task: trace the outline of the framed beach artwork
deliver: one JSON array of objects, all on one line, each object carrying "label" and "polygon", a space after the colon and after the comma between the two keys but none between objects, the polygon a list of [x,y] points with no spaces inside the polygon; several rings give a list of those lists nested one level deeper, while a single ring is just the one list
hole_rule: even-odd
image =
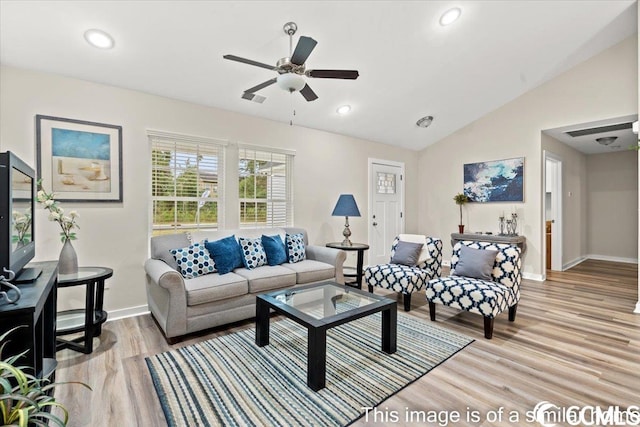
[{"label": "framed beach artwork", "polygon": [[524,202],[524,157],[510,159],[464,164],[464,194],[467,195],[472,202]]},{"label": "framed beach artwork", "polygon": [[64,118],[36,115],[37,177],[42,179],[44,187],[56,193],[56,199],[77,202],[122,202],[122,126],[112,125]]}]

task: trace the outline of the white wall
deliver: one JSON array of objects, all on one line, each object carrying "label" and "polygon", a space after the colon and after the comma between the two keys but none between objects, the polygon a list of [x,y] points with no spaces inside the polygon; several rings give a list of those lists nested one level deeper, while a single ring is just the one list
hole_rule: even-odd
[{"label": "white wall", "polygon": [[516,208],[521,224],[520,233],[527,237],[527,252],[524,262],[524,273],[530,277],[542,277],[542,240],[544,236],[541,187],[543,180],[542,173],[541,131],[574,123],[581,123],[638,113],[638,36],[634,35],[546,83],[528,92],[422,151],[419,160],[419,180],[423,188],[419,205],[420,231],[430,235],[441,236],[445,242],[445,255],[451,251],[448,236],[457,229],[456,208],[452,196],[461,191],[463,182],[462,169],[464,163],[519,157],[525,157],[525,202],[512,204],[494,203],[467,205],[465,221],[470,231],[496,231],[499,213]]},{"label": "white wall", "polygon": [[[104,265],[114,269],[114,277],[108,281],[109,289],[105,297],[106,310],[111,311],[146,305],[143,264],[148,255],[150,180],[149,145],[145,130],[152,129],[230,140],[233,159],[234,143],[241,142],[296,150],[295,167],[295,225],[307,228],[312,243],[321,245],[341,238],[344,218],[330,216],[340,193],[354,193],[363,217],[350,220],[354,241],[367,241],[367,161],[369,157],[405,162],[406,168],[406,225],[409,232],[416,231],[418,226],[417,212],[418,178],[416,152],[330,133],[298,127],[133,91],[59,76],[7,67],[1,67],[0,72],[0,151],[10,150],[35,167],[35,115],[39,114],[119,125],[123,127],[124,200],[122,204],[78,204],[64,203],[63,207],[77,209],[81,215],[79,237],[74,243],[81,265]],[[36,218],[37,260],[57,259],[61,248],[58,225],[47,220],[41,209]],[[236,198],[237,182],[227,179],[227,195],[230,203],[226,213],[227,229],[237,225],[237,208],[231,205]],[[83,298],[77,294],[61,295],[59,307],[82,305]]]},{"label": "white wall", "polygon": [[638,155],[632,149],[604,154],[586,156],[587,186],[587,249],[589,258],[604,259],[632,262],[637,262],[638,258],[637,236],[638,232]]}]

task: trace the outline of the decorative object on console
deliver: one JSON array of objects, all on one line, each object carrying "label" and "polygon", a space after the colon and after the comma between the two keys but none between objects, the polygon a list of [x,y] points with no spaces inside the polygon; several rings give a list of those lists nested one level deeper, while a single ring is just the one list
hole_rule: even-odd
[{"label": "decorative object on console", "polygon": [[524,201],[523,183],[524,181],[524,157],[501,160],[466,164],[463,165],[464,179],[464,194],[469,197],[469,201],[473,202]]},{"label": "decorative object on console", "polygon": [[47,193],[42,186],[41,178],[38,183],[37,201],[43,205],[45,209],[49,211],[49,220],[58,222],[62,230],[60,234],[61,240],[64,244],[60,254],[59,263],[59,274],[71,274],[78,271],[77,255],[70,241],[77,239],[74,229],[80,229],[76,221],[79,216],[75,210],[70,211],[67,216],[64,210],[55,199],[56,194],[52,193]]},{"label": "decorative object on console", "polygon": [[[6,303],[12,304],[16,302],[20,299],[22,295],[20,289],[11,283],[9,282],[14,279],[15,275],[14,271],[9,271],[8,276],[6,278],[2,275],[0,275],[0,304],[3,304],[6,300]],[[14,291],[15,297],[12,298],[9,293],[10,291]],[[2,290],[2,286],[9,288],[7,291]]]},{"label": "decorative object on console", "polygon": [[361,215],[353,195],[349,194],[341,194],[333,211],[332,216],[345,216],[345,228],[343,232],[344,239],[342,243],[345,246],[351,246],[352,244],[349,238],[351,236],[351,232],[349,228],[349,224],[348,217],[360,217]]},{"label": "decorative object on console", "polygon": [[61,200],[79,202],[122,202],[123,187],[122,174],[122,126],[48,116],[36,115],[37,168],[38,177],[50,180],[52,191],[58,192]]},{"label": "decorative object on console", "polygon": [[469,200],[468,196],[463,193],[459,193],[455,195],[453,199],[457,205],[459,205],[460,212],[459,233],[464,233],[464,228],[462,210],[462,206],[468,202],[469,202]]},{"label": "decorative object on console", "polygon": [[518,221],[517,222],[518,217],[517,213],[513,212],[508,220],[504,213],[499,217],[499,236],[516,236],[518,235],[517,231]]}]

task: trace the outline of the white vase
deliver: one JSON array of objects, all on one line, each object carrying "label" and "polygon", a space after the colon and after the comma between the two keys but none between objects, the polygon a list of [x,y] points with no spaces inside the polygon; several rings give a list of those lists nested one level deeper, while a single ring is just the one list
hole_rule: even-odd
[{"label": "white vase", "polygon": [[64,244],[60,253],[58,266],[59,270],[59,274],[74,274],[78,272],[78,263],[76,251],[71,243],[71,240],[67,239]]}]

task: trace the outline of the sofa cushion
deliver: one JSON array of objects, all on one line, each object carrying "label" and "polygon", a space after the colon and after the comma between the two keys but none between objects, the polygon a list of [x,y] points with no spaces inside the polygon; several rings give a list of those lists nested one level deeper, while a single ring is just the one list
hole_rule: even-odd
[{"label": "sofa cushion", "polygon": [[178,270],[177,262],[170,251],[176,248],[181,248],[189,246],[191,243],[186,233],[180,233],[176,234],[170,234],[151,237],[151,258],[161,260],[174,269]]},{"label": "sofa cushion", "polygon": [[222,275],[218,274],[211,274],[191,279],[185,280],[185,285],[187,296],[187,305],[190,306],[212,302],[238,296],[243,295],[248,293],[248,284],[245,278],[232,273]]},{"label": "sofa cushion", "polygon": [[296,283],[299,284],[309,283],[324,280],[333,279],[335,276],[335,270],[334,266],[326,263],[307,259],[296,263],[291,263],[283,264],[284,267],[293,271],[296,273]]},{"label": "sofa cushion", "polygon": [[242,261],[245,268],[252,269],[268,264],[266,254],[261,242],[261,238],[250,238],[240,237],[238,240],[242,254]]},{"label": "sofa cushion", "polygon": [[234,235],[215,241],[205,241],[205,246],[213,258],[219,273],[223,275],[229,273],[235,269],[243,266],[241,250],[239,245]]},{"label": "sofa cushion", "polygon": [[304,233],[292,234],[294,235],[288,234],[286,236],[286,241],[288,260],[289,263],[294,263],[299,262],[306,259],[305,248]]},{"label": "sofa cushion", "polygon": [[296,275],[293,271],[282,266],[262,266],[262,267],[251,269],[242,268],[234,270],[234,273],[248,280],[248,288],[250,293],[260,293],[265,291],[296,285]]},{"label": "sofa cushion", "polygon": [[194,244],[184,248],[176,249],[171,250],[181,273],[183,277],[189,279],[215,272],[216,271],[214,262],[205,246],[200,243],[194,243]]},{"label": "sofa cushion", "polygon": [[464,245],[460,247],[460,251],[458,257],[458,261],[452,274],[460,276],[475,278],[488,281],[492,280],[492,272],[498,250],[478,249],[471,248]]},{"label": "sofa cushion", "polygon": [[396,245],[394,253],[390,261],[391,264],[399,264],[409,266],[416,266],[422,249],[424,245],[423,243],[416,243],[400,241]]},{"label": "sofa cushion", "polygon": [[286,262],[287,258],[286,249],[283,241],[279,235],[268,236],[263,234],[261,237],[261,241],[266,253],[268,265],[273,266],[282,264]]}]

